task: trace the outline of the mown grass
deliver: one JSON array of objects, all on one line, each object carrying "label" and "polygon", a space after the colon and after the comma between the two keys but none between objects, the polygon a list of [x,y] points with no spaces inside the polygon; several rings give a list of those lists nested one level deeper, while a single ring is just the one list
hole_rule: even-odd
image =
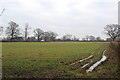
[{"label": "mown grass", "polygon": [[[93,58],[93,61],[96,61],[100,59],[102,51],[106,48],[107,48],[108,43],[104,42],[7,42],[9,43],[4,43],[2,44],[3,50],[2,54],[3,56],[3,79],[4,77],[7,78],[43,78],[48,77],[46,78],[59,77],[80,77],[85,75],[81,73],[80,74],[80,69],[72,70],[71,71],[71,66],[66,65],[64,64],[71,62],[76,61],[74,60],[82,59],[89,56],[93,52],[95,51],[95,54],[93,55],[97,56]],[[79,64],[81,63],[72,66],[73,67],[78,67],[83,63]]]}]

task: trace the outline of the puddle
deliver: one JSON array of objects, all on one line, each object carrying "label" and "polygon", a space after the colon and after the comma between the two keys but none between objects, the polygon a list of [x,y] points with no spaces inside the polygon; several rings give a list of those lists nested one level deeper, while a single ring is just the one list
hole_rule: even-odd
[{"label": "puddle", "polygon": [[101,60],[98,61],[94,64],[87,70],[86,69],[86,73],[93,71],[96,67],[107,59],[108,58],[104,55],[106,51],[107,50],[104,50]]},{"label": "puddle", "polygon": [[74,64],[87,60],[93,57],[93,54],[92,52],[92,55],[91,55],[88,57],[84,59],[76,61],[76,62],[70,64],[70,65],[74,65]]},{"label": "puddle", "polygon": [[90,55],[90,56],[84,59],[78,61],[80,61],[81,62],[89,59],[93,57],[93,55]]},{"label": "puddle", "polygon": [[87,63],[80,68],[84,68],[93,62],[91,59],[91,62]]}]

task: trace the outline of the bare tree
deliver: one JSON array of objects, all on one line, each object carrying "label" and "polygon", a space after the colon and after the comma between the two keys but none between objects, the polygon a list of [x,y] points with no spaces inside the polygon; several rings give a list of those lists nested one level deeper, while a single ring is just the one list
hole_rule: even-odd
[{"label": "bare tree", "polygon": [[[2,34],[3,30],[3,26],[0,26],[0,36]],[[0,15],[1,17],[2,15],[5,10],[6,9],[3,9]]]},{"label": "bare tree", "polygon": [[47,40],[48,42],[50,38],[49,33],[50,32],[44,32],[42,39],[46,42]]},{"label": "bare tree", "polygon": [[96,41],[101,41],[101,37],[96,37]]},{"label": "bare tree", "polygon": [[0,36],[2,34],[3,30],[3,26],[0,26]]},{"label": "bare tree", "polygon": [[43,40],[46,42],[47,41],[55,41],[55,40],[58,35],[57,33],[50,31],[46,31],[48,32],[44,32]]},{"label": "bare tree", "polygon": [[6,33],[8,36],[8,38],[9,36],[12,41],[13,37],[15,37],[19,35],[20,35],[20,30],[19,25],[12,21],[8,23],[9,25],[6,30]]},{"label": "bare tree", "polygon": [[113,40],[110,38],[106,38],[106,41],[111,42]]},{"label": "bare tree", "polygon": [[89,39],[89,35],[85,35],[87,36],[85,37],[87,42]]},{"label": "bare tree", "polygon": [[2,15],[5,10],[6,9],[3,9],[0,15],[1,17]]},{"label": "bare tree", "polygon": [[36,38],[37,36],[37,40],[40,41],[42,40],[42,37],[44,33],[44,31],[39,28],[37,28],[34,30],[35,36]]},{"label": "bare tree", "polygon": [[110,37],[112,40],[112,41],[116,41],[115,40],[120,34],[120,32],[118,30],[120,26],[120,25],[116,24],[109,24],[111,25],[106,25],[106,27],[104,29],[106,30],[104,31],[106,35]]},{"label": "bare tree", "polygon": [[89,40],[91,41],[95,41],[95,37],[93,36],[89,36]]},{"label": "bare tree", "polygon": [[51,31],[47,32],[49,33],[50,41],[55,41],[55,40],[58,35],[57,33]]},{"label": "bare tree", "polygon": [[86,39],[84,38],[82,38],[82,41],[86,41]]},{"label": "bare tree", "polygon": [[61,39],[66,40],[71,40],[72,35],[71,34],[67,34],[62,36],[64,37]]},{"label": "bare tree", "polygon": [[79,37],[78,39],[76,36],[73,36],[73,41],[79,41]]},{"label": "bare tree", "polygon": [[25,38],[25,40],[27,40],[29,32],[28,31],[30,28],[28,23],[26,23],[25,26],[25,32],[24,30],[25,34],[24,32]]}]

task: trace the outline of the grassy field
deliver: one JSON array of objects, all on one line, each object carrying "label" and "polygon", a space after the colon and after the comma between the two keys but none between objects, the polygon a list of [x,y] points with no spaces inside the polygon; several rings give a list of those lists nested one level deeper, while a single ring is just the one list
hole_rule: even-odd
[{"label": "grassy field", "polygon": [[103,50],[107,48],[109,43],[105,42],[7,42],[9,43],[4,43],[2,44],[3,50],[2,54],[3,60],[3,78],[42,78],[66,78],[64,77],[72,78],[87,77],[88,75],[88,78],[90,74],[89,74],[86,76],[80,68],[82,65],[90,61],[90,60],[70,66],[69,63],[73,62],[73,61],[85,58],[92,54],[94,52],[95,52],[94,55],[95,56],[92,60],[95,62],[101,58],[102,52]]}]

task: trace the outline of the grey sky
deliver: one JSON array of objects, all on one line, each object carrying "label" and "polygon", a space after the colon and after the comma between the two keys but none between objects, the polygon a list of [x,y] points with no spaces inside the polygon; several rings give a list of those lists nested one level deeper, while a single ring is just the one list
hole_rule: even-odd
[{"label": "grey sky", "polygon": [[103,38],[107,38],[106,37],[103,33],[104,27],[108,24],[113,24],[118,22],[118,0],[0,0],[0,13],[4,7],[6,9],[4,13],[0,18],[1,23],[0,24],[1,25],[5,27],[7,27],[9,22],[12,21],[14,21],[19,24],[23,32],[25,23],[29,23],[30,28],[31,26],[30,35],[34,34],[33,33],[33,29],[37,28],[38,27],[45,31],[53,31],[59,34],[59,38],[60,37],[63,35],[68,33],[76,36],[80,38],[80,39],[86,36],[86,35],[90,35],[99,36]]}]

